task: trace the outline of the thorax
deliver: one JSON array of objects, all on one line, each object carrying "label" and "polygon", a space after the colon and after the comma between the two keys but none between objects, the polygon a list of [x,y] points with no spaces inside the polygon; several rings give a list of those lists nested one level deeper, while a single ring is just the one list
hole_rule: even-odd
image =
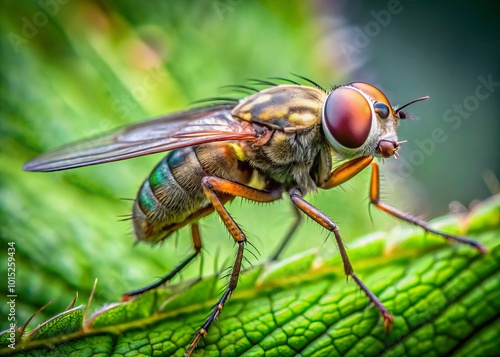
[{"label": "thorax", "polygon": [[234,108],[231,114],[239,119],[255,123],[254,125],[264,130],[272,131],[270,138],[264,145],[260,146],[244,143],[239,144],[243,152],[242,159],[248,160],[249,164],[267,177],[281,183],[288,188],[293,185],[299,186],[303,191],[307,192],[315,189],[317,183],[311,175],[311,170],[316,170],[315,164],[320,166],[317,160],[322,160],[329,155],[319,155],[323,152],[328,151],[322,132],[321,122],[323,106],[326,96],[325,92],[316,88],[294,85],[282,85],[267,89],[247,98]]}]

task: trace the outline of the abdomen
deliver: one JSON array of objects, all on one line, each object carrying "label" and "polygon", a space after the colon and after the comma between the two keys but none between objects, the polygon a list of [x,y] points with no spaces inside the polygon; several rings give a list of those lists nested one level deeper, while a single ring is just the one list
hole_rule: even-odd
[{"label": "abdomen", "polygon": [[233,144],[225,143],[212,143],[195,147],[182,148],[169,152],[153,170],[140,189],[133,207],[132,218],[135,235],[138,240],[154,243],[161,241],[182,225],[188,224],[190,215],[209,205],[200,182],[204,176],[212,175],[247,184],[251,174],[243,162],[238,160]]}]

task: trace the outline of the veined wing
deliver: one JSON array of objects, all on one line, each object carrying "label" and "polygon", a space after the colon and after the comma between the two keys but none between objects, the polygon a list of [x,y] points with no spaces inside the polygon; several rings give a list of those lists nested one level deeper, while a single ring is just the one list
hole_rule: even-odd
[{"label": "veined wing", "polygon": [[237,120],[230,114],[235,105],[231,104],[224,104],[189,110],[125,127],[103,135],[79,141],[42,154],[27,162],[22,168],[27,171],[55,171],[121,160],[170,150],[183,147],[218,141],[229,141],[233,140],[253,141],[257,140],[258,136],[250,123]]}]

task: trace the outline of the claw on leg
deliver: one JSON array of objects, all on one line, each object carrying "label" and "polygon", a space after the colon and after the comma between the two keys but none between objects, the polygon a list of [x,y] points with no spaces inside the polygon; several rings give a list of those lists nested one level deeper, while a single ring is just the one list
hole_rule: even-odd
[{"label": "claw on leg", "polygon": [[386,312],[382,314],[384,319],[384,329],[386,334],[389,334],[392,328],[393,320],[394,320],[392,315],[390,313]]}]

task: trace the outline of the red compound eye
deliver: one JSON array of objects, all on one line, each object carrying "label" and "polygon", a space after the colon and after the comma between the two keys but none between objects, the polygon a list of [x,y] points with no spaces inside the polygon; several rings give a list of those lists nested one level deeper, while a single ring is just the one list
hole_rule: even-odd
[{"label": "red compound eye", "polygon": [[369,101],[360,92],[348,87],[341,87],[334,90],[327,98],[324,111],[324,124],[329,133],[337,143],[344,147],[352,149],[361,147],[367,141],[372,125],[372,113]]}]

